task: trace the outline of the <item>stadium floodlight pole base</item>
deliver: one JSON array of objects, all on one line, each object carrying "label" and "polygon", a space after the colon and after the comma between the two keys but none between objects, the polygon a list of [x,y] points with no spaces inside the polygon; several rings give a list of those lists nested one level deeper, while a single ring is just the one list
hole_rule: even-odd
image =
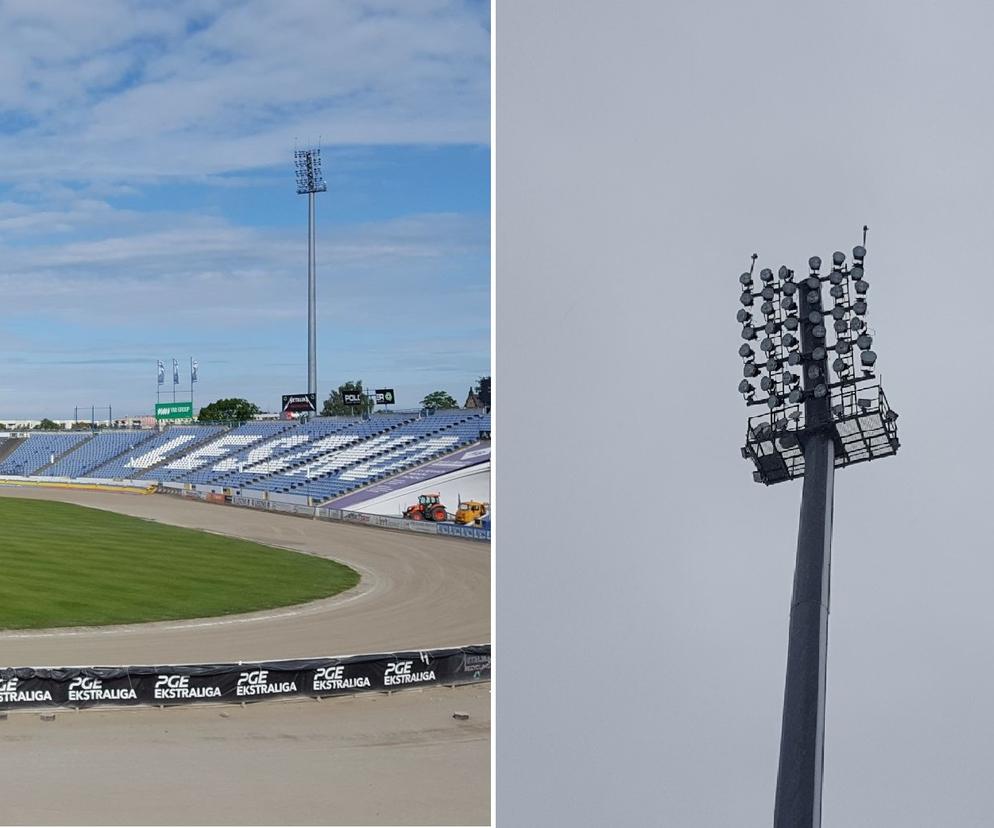
[{"label": "stadium floodlight pole base", "polygon": [[824,753],[825,708],[835,450],[833,438],[827,429],[813,429],[804,439],[804,473],[790,623],[779,764],[774,815],[774,828],[819,828],[821,821],[822,788]]}]

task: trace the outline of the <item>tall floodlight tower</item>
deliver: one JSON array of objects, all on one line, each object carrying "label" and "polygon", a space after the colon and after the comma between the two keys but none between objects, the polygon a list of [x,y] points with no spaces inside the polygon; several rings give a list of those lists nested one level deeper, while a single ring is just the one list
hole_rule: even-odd
[{"label": "tall floodlight tower", "polygon": [[[831,272],[821,275],[822,261],[816,256],[809,259],[809,275],[798,280],[788,267],[760,270],[758,286],[753,283],[756,254],[749,271],[740,276],[741,297],[737,318],[742,327],[743,377],[738,389],[749,406],[763,406],[767,412],[749,419],[742,456],[755,465],[754,480],[767,485],[803,478],[795,571],[789,625],[788,652],[774,821],[775,828],[817,828],[821,821],[831,544],[835,469],[895,454],[899,447],[896,424],[898,414],[890,408],[874,371],[877,357],[866,324],[868,282],[865,275],[865,226],[862,244],[853,248],[851,267],[842,252],[833,253]],[[823,288],[827,283],[832,303],[823,305]]]},{"label": "tall floodlight tower", "polygon": [[324,192],[328,189],[321,173],[320,148],[295,150],[294,155],[296,172],[297,194],[308,194],[308,394],[317,394],[316,339],[316,271],[315,248],[315,195],[320,192]]}]

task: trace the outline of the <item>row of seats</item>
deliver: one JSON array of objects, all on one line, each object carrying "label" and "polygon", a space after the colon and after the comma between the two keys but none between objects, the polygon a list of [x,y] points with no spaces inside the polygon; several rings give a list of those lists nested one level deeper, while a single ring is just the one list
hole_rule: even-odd
[{"label": "row of seats", "polygon": [[73,451],[48,468],[41,470],[40,474],[45,476],[78,478],[89,476],[91,472],[123,453],[131,451],[154,437],[155,433],[148,431],[115,430],[94,433],[92,438],[84,441]]},{"label": "row of seats", "polygon": [[[242,451],[285,432],[294,426],[293,421],[264,421],[244,424],[215,439],[203,444],[198,448],[143,474],[148,478],[153,478],[160,481],[174,481],[193,476],[191,472],[208,467],[215,467]],[[209,475],[202,475],[204,483]]]},{"label": "row of seats", "polygon": [[0,474],[20,475],[24,476],[33,475],[60,455],[69,451],[91,436],[89,432],[69,432],[67,433],[51,433],[33,434],[14,449],[0,464]]},{"label": "row of seats", "polygon": [[143,479],[304,494],[326,500],[441,456],[476,441],[481,431],[490,431],[490,414],[458,409],[422,416],[418,412],[376,413],[366,419],[355,417],[319,417],[305,422],[271,421],[246,423],[234,429],[211,425],[170,427],[161,432],[121,431],[31,434],[0,463],[0,473],[28,475],[38,473],[54,476]]},{"label": "row of seats", "polygon": [[95,469],[92,473],[93,477],[138,479],[152,467],[185,453],[209,439],[225,431],[223,426],[204,425],[170,427],[151,439],[139,445],[134,450],[121,455]]}]

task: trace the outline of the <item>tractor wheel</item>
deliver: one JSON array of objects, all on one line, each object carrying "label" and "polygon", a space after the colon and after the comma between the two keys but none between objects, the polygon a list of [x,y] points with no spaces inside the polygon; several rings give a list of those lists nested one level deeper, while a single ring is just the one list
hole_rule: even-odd
[{"label": "tractor wheel", "polygon": [[445,509],[441,507],[437,507],[433,512],[433,520],[436,522],[443,522],[447,519],[447,514]]},{"label": "tractor wheel", "polygon": [[415,511],[409,515],[409,519],[419,521],[424,519],[422,513],[419,511]]}]

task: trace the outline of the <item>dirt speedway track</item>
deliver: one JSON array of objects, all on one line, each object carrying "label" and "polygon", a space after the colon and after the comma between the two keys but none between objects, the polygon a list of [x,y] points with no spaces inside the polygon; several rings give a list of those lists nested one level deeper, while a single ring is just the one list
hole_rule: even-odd
[{"label": "dirt speedway track", "polygon": [[363,577],[356,589],[324,601],[247,615],[128,626],[0,633],[0,666],[87,666],[244,661],[338,655],[490,643],[490,544],[345,525],[206,503],[162,495],[139,495],[66,490],[0,488],[0,495],[58,500],[155,520],[174,525],[216,532],[332,558],[354,567]]},{"label": "dirt speedway track", "polygon": [[[42,721],[37,711],[16,711],[0,722],[0,824],[487,824],[490,813],[490,684],[451,688],[438,687],[324,700],[267,701],[242,707],[235,705],[58,711],[54,721]],[[0,666],[59,666],[178,663],[325,656],[490,642],[490,547],[486,544],[315,521],[163,496],[0,487],[0,496],[53,499],[236,536],[333,558],[353,566],[363,575],[359,588],[331,599],[295,608],[200,621],[70,630],[0,633]]]}]

